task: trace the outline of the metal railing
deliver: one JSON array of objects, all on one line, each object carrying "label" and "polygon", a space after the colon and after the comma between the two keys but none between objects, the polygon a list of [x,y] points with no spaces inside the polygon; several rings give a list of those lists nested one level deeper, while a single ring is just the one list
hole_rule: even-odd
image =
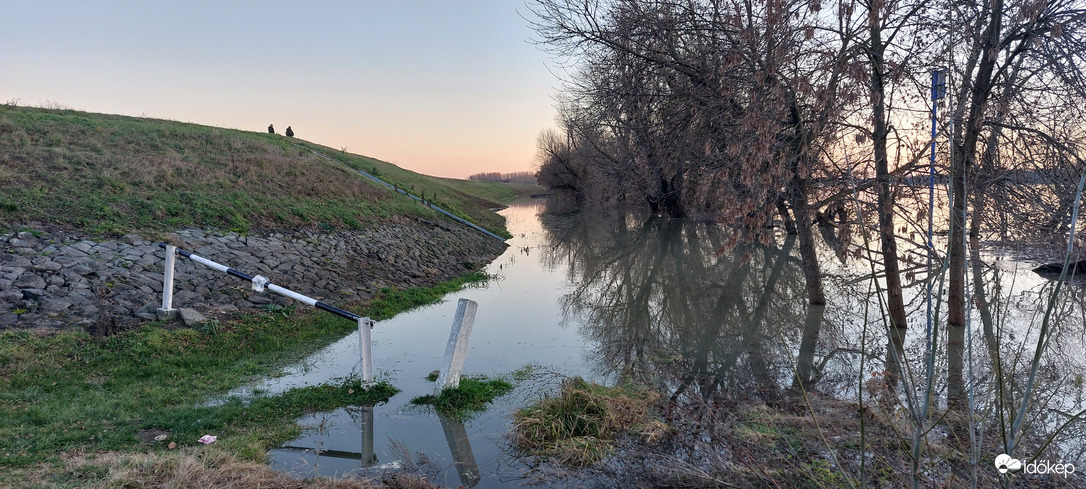
[{"label": "metal railing", "polygon": [[[373,383],[372,360],[372,345],[371,330],[376,323],[368,317],[363,317],[272,283],[265,277],[258,275],[253,276],[201,256],[164,243],[157,243],[166,250],[164,274],[162,307],[157,310],[159,319],[174,318],[177,314],[177,310],[173,308],[173,286],[176,255],[180,255],[195,262],[251,283],[252,290],[257,292],[270,291],[350,320],[357,322],[359,330],[362,381],[368,383]],[[458,304],[438,379],[435,383],[435,395],[445,389],[458,387],[478,304],[474,301],[460,298]]]},{"label": "metal railing", "polygon": [[163,296],[162,306],[158,311],[158,318],[163,319],[175,317],[178,311],[172,305],[175,256],[180,255],[191,260],[240,279],[251,282],[253,291],[260,292],[267,290],[358,323],[359,328],[362,378],[363,382],[373,383],[371,350],[371,330],[375,323],[368,317],[363,317],[272,283],[265,277],[258,275],[253,276],[221,264],[209,259],[164,243],[157,244],[166,250],[166,259],[164,269]]},{"label": "metal railing", "polygon": [[[398,192],[409,197],[414,200],[463,224],[504,243],[505,239],[444,209],[433,204],[420,197],[410,193],[405,190],[387,182],[365,171],[352,168],[350,169],[373,181],[390,189]],[[298,145],[321,158],[334,163],[342,163],[322,153],[302,145]]]}]

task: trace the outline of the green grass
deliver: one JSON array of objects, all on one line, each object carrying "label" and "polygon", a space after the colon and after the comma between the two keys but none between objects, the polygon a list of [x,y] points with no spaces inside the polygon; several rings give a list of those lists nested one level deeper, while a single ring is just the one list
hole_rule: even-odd
[{"label": "green grass", "polygon": [[458,387],[445,389],[438,395],[424,395],[412,399],[411,403],[417,405],[429,405],[438,413],[457,419],[465,419],[476,413],[484,411],[489,403],[512,390],[514,385],[504,379],[493,379],[483,376],[461,378]]},{"label": "green grass", "polygon": [[301,146],[311,148],[348,166],[353,169],[365,171],[408,192],[426,199],[458,216],[507,238],[511,236],[504,229],[504,219],[489,210],[500,207],[520,195],[541,191],[541,187],[528,184],[511,184],[432,177],[416,173],[376,159],[347,153],[307,142],[299,142]]},{"label": "green grass", "polygon": [[375,320],[381,320],[389,318],[400,312],[412,308],[435,303],[447,294],[473,284],[478,284],[489,280],[490,276],[483,272],[469,272],[459,277],[428,288],[420,287],[414,287],[406,289],[383,288],[368,302],[366,308],[368,316]]},{"label": "green grass", "polygon": [[[330,411],[345,406],[370,406],[385,403],[400,390],[384,380],[369,386],[364,385],[357,376],[326,384],[293,389],[276,396],[258,396],[249,401],[234,397],[219,406],[184,405],[156,411],[142,420],[142,428],[167,431],[181,444],[193,445],[202,434],[225,434],[220,441],[250,460],[262,460],[267,443],[286,441],[298,435],[301,430],[292,421],[309,413]],[[262,435],[253,435],[254,430]]]},{"label": "green grass", "polygon": [[[156,322],[100,340],[74,329],[43,337],[25,330],[0,332],[0,471],[56,461],[64,453],[144,450],[134,435],[141,430],[166,430],[179,445],[194,445],[201,434],[218,434],[220,444],[246,459],[262,460],[266,449],[298,435],[300,430],[293,420],[309,412],[326,411],[345,405],[369,405],[395,394],[395,388],[385,382],[366,390],[357,379],[343,379],[333,384],[291,390],[277,396],[258,396],[248,403],[235,399],[218,406],[207,406],[204,402],[244,383],[269,374],[355,329],[356,324],[314,309],[296,311],[290,308],[247,316],[200,331],[186,328],[168,330]],[[378,320],[433,300],[481,276],[469,275],[431,289],[384,290],[370,303],[352,309]]]},{"label": "green grass", "polygon": [[[97,235],[114,235],[137,231],[168,231],[189,226],[245,232],[255,229],[331,228],[363,228],[396,216],[441,219],[433,211],[365,179],[349,169],[317,157],[298,144],[281,136],[168,121],[89,113],[0,105],[0,216],[0,226],[16,227],[30,221],[72,226]],[[418,189],[454,212],[493,231],[504,233],[502,218],[489,210],[529,188],[436,178],[410,172],[378,160],[311,145],[357,169],[377,168],[381,176],[407,189]]]}]

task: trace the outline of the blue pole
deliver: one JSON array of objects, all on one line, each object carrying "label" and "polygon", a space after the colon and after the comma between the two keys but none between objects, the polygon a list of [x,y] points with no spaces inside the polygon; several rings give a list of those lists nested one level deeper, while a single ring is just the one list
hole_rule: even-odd
[{"label": "blue pole", "polygon": [[926,336],[927,340],[926,347],[926,356],[932,355],[934,338],[932,338],[933,321],[932,304],[932,297],[934,278],[931,274],[932,268],[932,257],[935,252],[933,240],[934,204],[935,170],[937,125],[937,111],[938,101],[945,95],[945,73],[940,69],[932,70],[931,100],[932,104],[932,116],[931,141],[929,171],[929,197],[927,247],[928,245],[928,267],[929,275],[928,279],[926,309],[927,307]]}]

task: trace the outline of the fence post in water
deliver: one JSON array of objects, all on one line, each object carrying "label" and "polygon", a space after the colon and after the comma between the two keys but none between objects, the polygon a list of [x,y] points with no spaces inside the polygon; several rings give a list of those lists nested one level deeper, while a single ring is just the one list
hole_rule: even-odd
[{"label": "fence post in water", "polygon": [[167,245],[164,269],[163,295],[162,302],[162,307],[155,312],[159,320],[167,320],[175,318],[178,311],[172,307],[172,293],[174,281],[174,272],[176,253],[177,248],[171,245]]},{"label": "fence post in water", "polygon": [[447,417],[439,413],[438,417],[451,452],[462,486],[468,488],[472,488],[480,482],[481,478],[478,466],[473,454],[463,421]]},{"label": "fence post in water", "polygon": [[362,430],[361,457],[362,467],[368,468],[374,466],[377,461],[374,448],[374,419],[373,406],[361,406]]},{"label": "fence post in water", "polygon": [[435,387],[435,396],[447,388],[454,388],[458,386],[472,328],[478,304],[474,301],[461,298],[458,303],[444,357],[443,365],[440,371]]},{"label": "fence post in water", "polygon": [[368,384],[373,382],[371,346],[371,329],[374,322],[368,317],[359,318],[358,322],[360,341],[360,356],[362,376],[362,381]]}]

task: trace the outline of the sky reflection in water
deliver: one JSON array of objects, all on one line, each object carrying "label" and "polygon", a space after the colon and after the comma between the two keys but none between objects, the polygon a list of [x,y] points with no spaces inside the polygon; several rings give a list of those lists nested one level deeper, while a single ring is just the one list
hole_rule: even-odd
[{"label": "sky reflection in water", "polygon": [[[772,247],[746,246],[720,253],[729,238],[718,226],[663,219],[641,219],[585,215],[540,217],[542,203],[522,202],[502,211],[514,236],[507,251],[487,268],[500,279],[450,295],[444,302],[379,322],[373,332],[374,370],[404,391],[387,404],[370,409],[354,408],[310,416],[301,423],[318,428],[270,454],[272,467],[302,475],[376,474],[370,467],[393,463],[410,454],[424,453],[447,486],[514,487],[525,469],[503,451],[512,413],[539,394],[539,383],[525,383],[478,416],[459,424],[409,405],[410,399],[433,390],[424,377],[439,366],[459,296],[478,301],[479,308],[465,365],[465,374],[506,375],[531,363],[564,374],[610,382],[625,377],[656,385],[667,393],[771,398],[801,387],[836,397],[855,398],[860,380],[884,371],[887,345],[872,281],[863,277],[871,265],[832,248],[843,241],[825,229],[822,253],[828,307],[807,309],[798,257],[791,239],[782,236]],[[972,274],[986,285],[975,289],[973,352],[979,414],[993,437],[992,354],[998,349],[1013,392],[1024,374],[1051,283],[1029,272],[1029,264],[975,255]],[[1083,288],[1069,287],[1057,303],[1055,336],[1042,367],[1041,398],[1052,398],[1039,410],[1038,435],[1062,421],[1059,414],[1084,409]],[[353,333],[257,388],[271,392],[324,382],[357,371],[358,339]],[[924,316],[922,270],[906,293],[910,331],[905,353],[915,376],[922,374]],[[1081,425],[1056,441],[1068,460],[1082,460]],[[946,360],[936,363],[940,395],[945,396]],[[866,359],[862,375],[859,369],[861,355]]]}]

